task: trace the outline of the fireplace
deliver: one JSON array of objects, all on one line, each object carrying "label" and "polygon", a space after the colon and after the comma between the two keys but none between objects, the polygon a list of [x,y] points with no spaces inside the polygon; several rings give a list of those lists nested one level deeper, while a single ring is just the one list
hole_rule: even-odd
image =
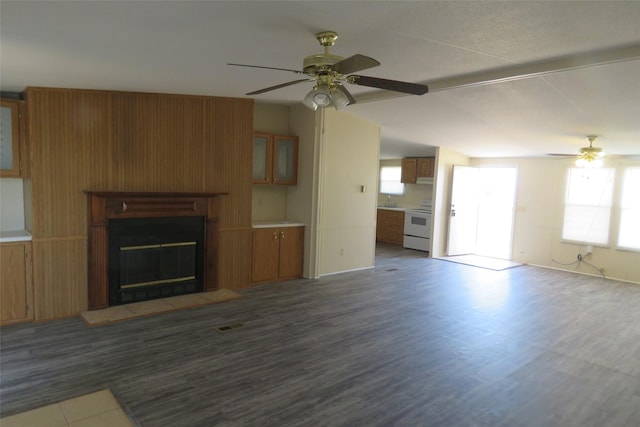
[{"label": "fireplace", "polygon": [[203,217],[168,217],[164,218],[145,218],[113,219],[109,220],[109,302],[110,306],[202,291],[204,232],[204,224]]},{"label": "fireplace", "polygon": [[139,301],[217,289],[217,197],[227,193],[153,193],[129,192],[86,191],[88,198],[88,309],[96,309]]}]

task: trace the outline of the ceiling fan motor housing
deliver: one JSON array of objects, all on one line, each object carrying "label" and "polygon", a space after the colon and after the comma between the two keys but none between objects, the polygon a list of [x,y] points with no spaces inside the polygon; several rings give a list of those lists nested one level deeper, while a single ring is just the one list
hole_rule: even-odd
[{"label": "ceiling fan motor housing", "polygon": [[340,56],[336,55],[324,54],[319,54],[306,57],[303,62],[303,71],[305,74],[312,75],[326,73],[331,72],[330,66],[331,66],[339,62],[344,58]]}]

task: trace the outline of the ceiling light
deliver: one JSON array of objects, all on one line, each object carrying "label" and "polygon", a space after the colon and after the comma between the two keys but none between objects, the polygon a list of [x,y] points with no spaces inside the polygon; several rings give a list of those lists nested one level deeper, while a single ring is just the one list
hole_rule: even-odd
[{"label": "ceiling light", "polygon": [[600,147],[593,147],[593,143],[597,136],[587,136],[590,143],[588,147],[584,147],[580,149],[580,154],[579,158],[574,162],[577,167],[593,168],[597,168],[601,167],[603,163],[601,158],[605,155]]},{"label": "ceiling light", "polygon": [[337,111],[349,105],[350,101],[348,97],[347,97],[341,90],[337,89],[332,93],[332,102]]},{"label": "ceiling light", "polygon": [[303,100],[303,104],[307,107],[315,111],[318,107],[323,108],[331,106],[335,107],[338,110],[343,108],[350,104],[351,102],[348,96],[346,95],[334,85],[324,84],[318,84],[307,94]]},{"label": "ceiling light", "polygon": [[322,107],[328,107],[331,103],[331,93],[329,87],[326,85],[322,84],[317,86],[313,95],[313,100],[317,106]]},{"label": "ceiling light", "polygon": [[303,104],[307,107],[313,110],[317,110],[318,105],[315,103],[313,98],[315,94],[315,88],[314,88],[307,94],[303,100]]}]

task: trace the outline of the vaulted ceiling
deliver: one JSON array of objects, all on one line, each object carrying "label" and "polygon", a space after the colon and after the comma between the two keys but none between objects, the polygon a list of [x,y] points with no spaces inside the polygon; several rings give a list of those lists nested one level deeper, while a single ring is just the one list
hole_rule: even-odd
[{"label": "vaulted ceiling", "polygon": [[[410,96],[353,85],[348,87],[358,102],[343,110],[381,124],[383,158],[429,154],[429,147],[442,146],[475,157],[542,156],[548,153],[575,153],[587,143],[586,135],[598,135],[597,143],[609,154],[640,154],[640,2],[586,1],[483,2],[443,1],[378,2],[356,1],[224,1],[136,1],[48,2],[3,0],[0,4],[0,90],[15,92],[30,86],[47,86],[243,97],[247,92],[301,78],[285,71],[230,67],[229,62],[301,70],[303,57],[323,52],[314,35],[319,31],[334,30],[340,35],[331,53],[346,57],[359,53],[379,60],[381,65],[358,74],[427,84],[432,90],[423,96]],[[298,104],[313,85],[304,83],[254,96],[258,103]]]}]

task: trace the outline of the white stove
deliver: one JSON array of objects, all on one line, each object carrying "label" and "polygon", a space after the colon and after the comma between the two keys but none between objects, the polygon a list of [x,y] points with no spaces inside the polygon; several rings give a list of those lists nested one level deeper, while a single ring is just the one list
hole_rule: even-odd
[{"label": "white stove", "polygon": [[405,214],[403,247],[418,250],[429,252],[430,248],[431,227],[432,215],[432,207],[431,202],[423,202],[420,208],[406,210]]}]

